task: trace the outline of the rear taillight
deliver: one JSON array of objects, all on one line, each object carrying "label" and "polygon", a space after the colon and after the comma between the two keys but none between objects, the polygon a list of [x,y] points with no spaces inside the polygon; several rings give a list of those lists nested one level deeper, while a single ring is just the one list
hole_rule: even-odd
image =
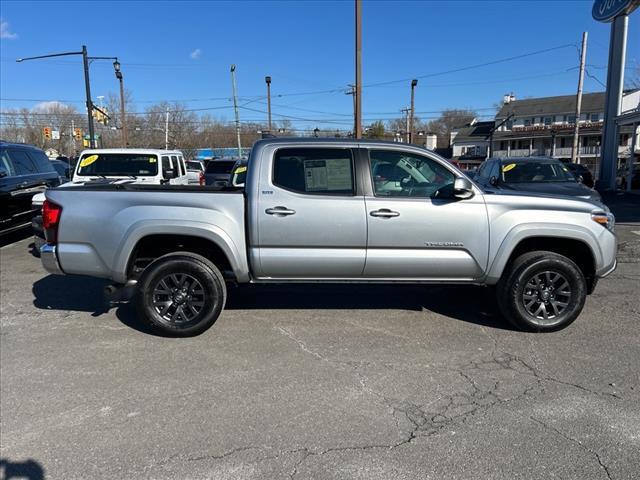
[{"label": "rear taillight", "polygon": [[205,176],[203,172],[201,171],[199,174],[199,184],[202,186],[206,185],[205,184]]},{"label": "rear taillight", "polygon": [[56,244],[58,237],[58,228],[62,210],[62,207],[45,199],[42,209],[43,226],[45,237],[48,244]]}]

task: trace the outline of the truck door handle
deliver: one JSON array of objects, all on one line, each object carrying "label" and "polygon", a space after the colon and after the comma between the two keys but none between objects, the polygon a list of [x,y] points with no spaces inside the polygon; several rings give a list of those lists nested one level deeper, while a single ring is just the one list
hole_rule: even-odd
[{"label": "truck door handle", "polygon": [[266,209],[264,213],[271,215],[280,215],[285,216],[292,215],[296,213],[295,210],[289,209],[287,207],[281,206],[277,206],[275,207]]},{"label": "truck door handle", "polygon": [[396,217],[400,216],[400,213],[389,209],[378,209],[380,210],[372,211],[371,210],[370,215],[376,217],[389,218]]}]

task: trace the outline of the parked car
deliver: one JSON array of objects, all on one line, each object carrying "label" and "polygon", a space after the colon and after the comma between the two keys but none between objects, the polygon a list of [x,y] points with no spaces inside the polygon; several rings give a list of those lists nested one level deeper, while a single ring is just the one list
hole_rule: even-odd
[{"label": "parked car", "polygon": [[[43,266],[50,272],[93,276],[111,279],[120,293],[134,290],[139,316],[163,332],[181,336],[195,335],[209,328],[221,314],[226,300],[226,282],[261,284],[295,282],[451,283],[495,286],[500,310],[518,329],[549,331],[567,326],[578,317],[598,278],[608,275],[617,266],[614,218],[606,207],[577,197],[487,195],[445,159],[423,148],[390,142],[339,139],[281,138],[258,140],[249,156],[245,190],[215,192],[195,186],[89,185],[48,190],[43,210],[47,244],[41,249]],[[381,163],[403,171],[398,188],[388,188],[386,179],[375,179],[373,173]]]},{"label": "parked car", "polygon": [[[622,190],[627,190],[628,178],[628,168],[622,168],[618,170],[616,181],[616,185]],[[640,189],[640,162],[634,162],[631,179],[631,189]]]},{"label": "parked car", "polygon": [[[72,184],[67,186],[76,186],[87,182],[104,184],[108,183],[119,184],[126,183],[186,185],[188,181],[186,166],[181,152],[175,151],[140,149],[96,149],[83,151],[76,164]],[[31,223],[36,251],[44,244],[43,216],[39,213],[32,217]],[[44,194],[35,194],[31,200],[32,208],[36,212],[40,212],[45,199]],[[50,160],[57,170],[62,165],[69,167],[62,161]]]},{"label": "parked car", "polygon": [[61,184],[70,181],[70,169],[69,164],[59,160],[50,160],[51,163],[56,171],[60,177]]},{"label": "parked car", "polygon": [[197,160],[190,160],[185,162],[187,170],[188,182],[189,184],[193,184],[204,185],[204,166],[202,162]]},{"label": "parked car", "polygon": [[237,160],[231,159],[233,160],[215,160],[209,161],[205,168],[205,185],[216,187],[221,189],[228,186],[232,170]]},{"label": "parked car", "polygon": [[137,183],[150,184],[161,184],[184,185],[189,183],[185,164],[182,153],[178,151],[149,149],[93,149],[83,151],[76,165],[73,176],[73,182],[84,182],[99,179],[134,179]]},{"label": "parked car", "polygon": [[601,202],[601,197],[599,193],[576,180],[574,175],[565,164],[556,159],[545,157],[509,157],[505,158],[490,158],[481,165],[475,177],[476,182],[488,193],[509,193],[520,192],[535,193],[554,196],[569,196],[597,202]]},{"label": "parked car", "polygon": [[59,175],[54,166],[43,151],[34,146],[0,141],[0,235],[4,235],[29,226],[33,216],[39,212],[31,207],[31,199],[35,193],[41,192],[50,187],[54,187],[60,184]]},{"label": "parked car", "polygon": [[574,176],[578,182],[582,183],[588,187],[593,188],[595,183],[593,176],[590,170],[586,166],[582,164],[570,163],[566,163],[564,164]]}]

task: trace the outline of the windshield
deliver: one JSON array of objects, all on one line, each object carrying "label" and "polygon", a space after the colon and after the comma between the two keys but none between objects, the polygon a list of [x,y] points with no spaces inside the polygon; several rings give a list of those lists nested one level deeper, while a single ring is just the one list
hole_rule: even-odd
[{"label": "windshield", "polygon": [[82,156],[80,160],[77,175],[88,176],[143,176],[153,176],[157,174],[158,170],[158,156],[149,154],[117,153],[89,153]]},{"label": "windshield", "polygon": [[235,164],[235,161],[210,161],[206,167],[205,173],[210,174],[229,174]]},{"label": "windshield", "polygon": [[540,162],[530,161],[509,163],[508,159],[503,162],[501,170],[501,181],[507,184],[522,183],[540,183],[563,182],[576,182],[575,178],[566,166],[559,162],[549,162],[551,161]]}]

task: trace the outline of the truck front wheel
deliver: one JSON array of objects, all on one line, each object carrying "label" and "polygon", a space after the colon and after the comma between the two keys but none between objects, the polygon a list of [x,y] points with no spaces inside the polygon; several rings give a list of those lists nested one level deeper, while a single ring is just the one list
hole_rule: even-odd
[{"label": "truck front wheel", "polygon": [[498,305],[504,317],[520,330],[543,332],[562,329],[574,321],[582,311],[586,299],[587,289],[585,278],[579,267],[567,257],[548,251],[535,251],[520,255],[504,273],[497,287]]},{"label": "truck front wheel", "polygon": [[188,252],[176,252],[158,258],[146,267],[138,283],[137,302],[138,314],[154,327],[166,334],[173,336],[193,336],[201,333],[213,325],[223,310],[226,299],[226,286],[223,278],[216,266],[204,257]]}]

